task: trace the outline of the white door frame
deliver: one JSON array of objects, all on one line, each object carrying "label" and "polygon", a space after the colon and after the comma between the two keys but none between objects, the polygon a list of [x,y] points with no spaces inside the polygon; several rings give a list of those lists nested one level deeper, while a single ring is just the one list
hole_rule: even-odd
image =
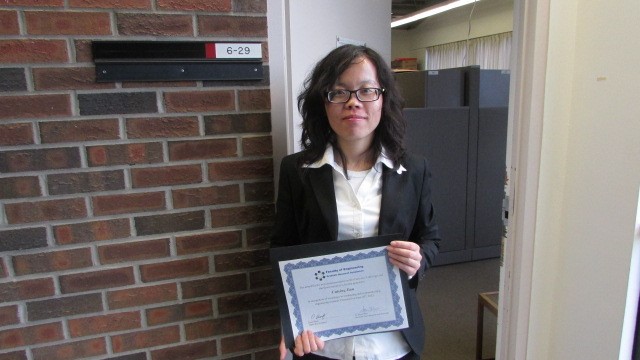
[{"label": "white door frame", "polygon": [[509,221],[507,235],[503,245],[503,262],[501,270],[498,328],[496,359],[508,360],[515,359],[526,359],[529,336],[529,325],[538,188],[542,139],[546,65],[548,45],[549,13],[549,0],[514,0],[514,20],[509,117],[509,125],[507,145],[507,156],[509,207]]}]

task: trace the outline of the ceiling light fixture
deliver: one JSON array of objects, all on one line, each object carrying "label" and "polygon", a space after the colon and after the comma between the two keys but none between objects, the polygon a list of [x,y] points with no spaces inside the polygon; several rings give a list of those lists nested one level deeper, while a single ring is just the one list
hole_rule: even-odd
[{"label": "ceiling light fixture", "polygon": [[426,8],[417,12],[413,13],[398,19],[391,22],[391,28],[400,26],[419,20],[459,7],[473,3],[481,0],[451,0],[443,3]]}]

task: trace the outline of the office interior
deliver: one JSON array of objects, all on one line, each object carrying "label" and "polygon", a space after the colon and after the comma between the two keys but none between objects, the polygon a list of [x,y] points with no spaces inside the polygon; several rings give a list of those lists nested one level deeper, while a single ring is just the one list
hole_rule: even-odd
[{"label": "office interior", "polygon": [[[434,268],[425,279],[420,298],[427,325],[426,348],[421,357],[428,360],[483,359],[495,358],[495,339],[497,331],[497,307],[489,310],[482,301],[488,293],[498,296],[500,258],[507,219],[504,206],[506,197],[506,149],[510,75],[509,66],[513,11],[513,1],[492,1],[463,7],[408,24],[392,28],[392,63],[398,84],[405,99],[405,114],[408,124],[406,140],[408,150],[426,156],[433,170],[434,204],[443,239],[436,265],[443,268]],[[484,54],[475,55],[474,46],[489,47]],[[503,37],[503,48],[494,40]],[[396,15],[392,4],[392,15]]]},{"label": "office interior", "polygon": [[[514,1],[511,16],[514,38],[512,59],[507,151],[507,168],[511,177],[510,221],[504,255],[500,263],[500,286],[509,292],[500,298],[508,313],[499,320],[496,358],[513,359],[627,358],[633,343],[633,331],[628,331],[637,310],[637,289],[633,285],[637,278],[631,255],[638,238],[634,226],[637,211],[639,162],[637,135],[639,125],[633,116],[638,106],[630,94],[637,93],[640,79],[630,72],[639,49],[619,44],[628,32],[638,28],[638,8],[631,0],[614,8],[602,3],[576,0],[561,3],[550,1]],[[313,8],[314,17],[306,16],[291,2],[288,10],[300,16],[285,22],[290,32],[287,45],[294,59],[286,66],[293,79],[319,57],[321,51],[309,50],[300,58],[294,54],[311,41],[319,47],[331,48],[339,35],[365,41],[391,58],[411,57],[419,59],[423,50],[414,45],[412,54],[395,50],[397,36],[366,25],[378,21],[377,11],[388,12],[367,3],[367,16],[358,17],[358,4],[335,4],[340,11]],[[459,20],[434,29],[434,33],[455,41],[467,38],[469,17],[455,11]],[[274,157],[296,148],[284,135],[273,142],[286,144],[282,149],[274,148]],[[286,107],[272,111],[295,124],[295,109]],[[471,26],[471,39],[481,22],[492,17],[479,11]],[[320,22],[320,27],[333,29],[327,34],[312,33],[304,29]],[[596,179],[605,172],[613,177],[615,185]],[[273,123],[275,127],[294,136],[296,129]],[[272,99],[280,93],[279,84],[272,82]],[[348,21],[340,21],[341,13],[348,13]],[[603,119],[617,119],[615,127]],[[284,87],[284,94],[296,92]],[[273,17],[270,26],[279,26]],[[505,32],[503,27],[492,34]],[[270,56],[278,56],[278,48]]]}]

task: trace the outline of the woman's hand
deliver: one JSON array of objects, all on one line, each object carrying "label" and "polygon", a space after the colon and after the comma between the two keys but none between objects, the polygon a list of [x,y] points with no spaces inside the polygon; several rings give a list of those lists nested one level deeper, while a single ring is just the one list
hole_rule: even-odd
[{"label": "woman's hand", "polygon": [[[309,330],[306,330],[296,337],[295,342],[295,347],[293,351],[297,356],[302,356],[313,351],[322,350],[324,346],[324,341],[319,338],[320,337],[315,336],[313,332]],[[283,336],[282,335],[281,340],[279,347],[280,353],[280,360],[284,360],[286,356],[287,351]]]},{"label": "woman's hand", "polygon": [[418,244],[408,241],[393,240],[387,248],[390,260],[391,263],[406,273],[409,277],[413,277],[417,273],[420,268],[422,257],[420,246]]}]

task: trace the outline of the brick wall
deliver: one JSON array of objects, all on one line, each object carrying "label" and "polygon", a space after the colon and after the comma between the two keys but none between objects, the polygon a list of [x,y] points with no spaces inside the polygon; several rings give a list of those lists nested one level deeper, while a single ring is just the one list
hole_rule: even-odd
[{"label": "brick wall", "polygon": [[[266,0],[0,0],[0,359],[116,359],[120,360],[165,359],[276,359],[280,331],[268,263],[268,233],[273,212],[273,178],[266,19]],[[265,80],[248,82],[231,81],[137,82],[96,83],[90,48],[91,40],[176,40],[261,41],[263,46]]]}]

